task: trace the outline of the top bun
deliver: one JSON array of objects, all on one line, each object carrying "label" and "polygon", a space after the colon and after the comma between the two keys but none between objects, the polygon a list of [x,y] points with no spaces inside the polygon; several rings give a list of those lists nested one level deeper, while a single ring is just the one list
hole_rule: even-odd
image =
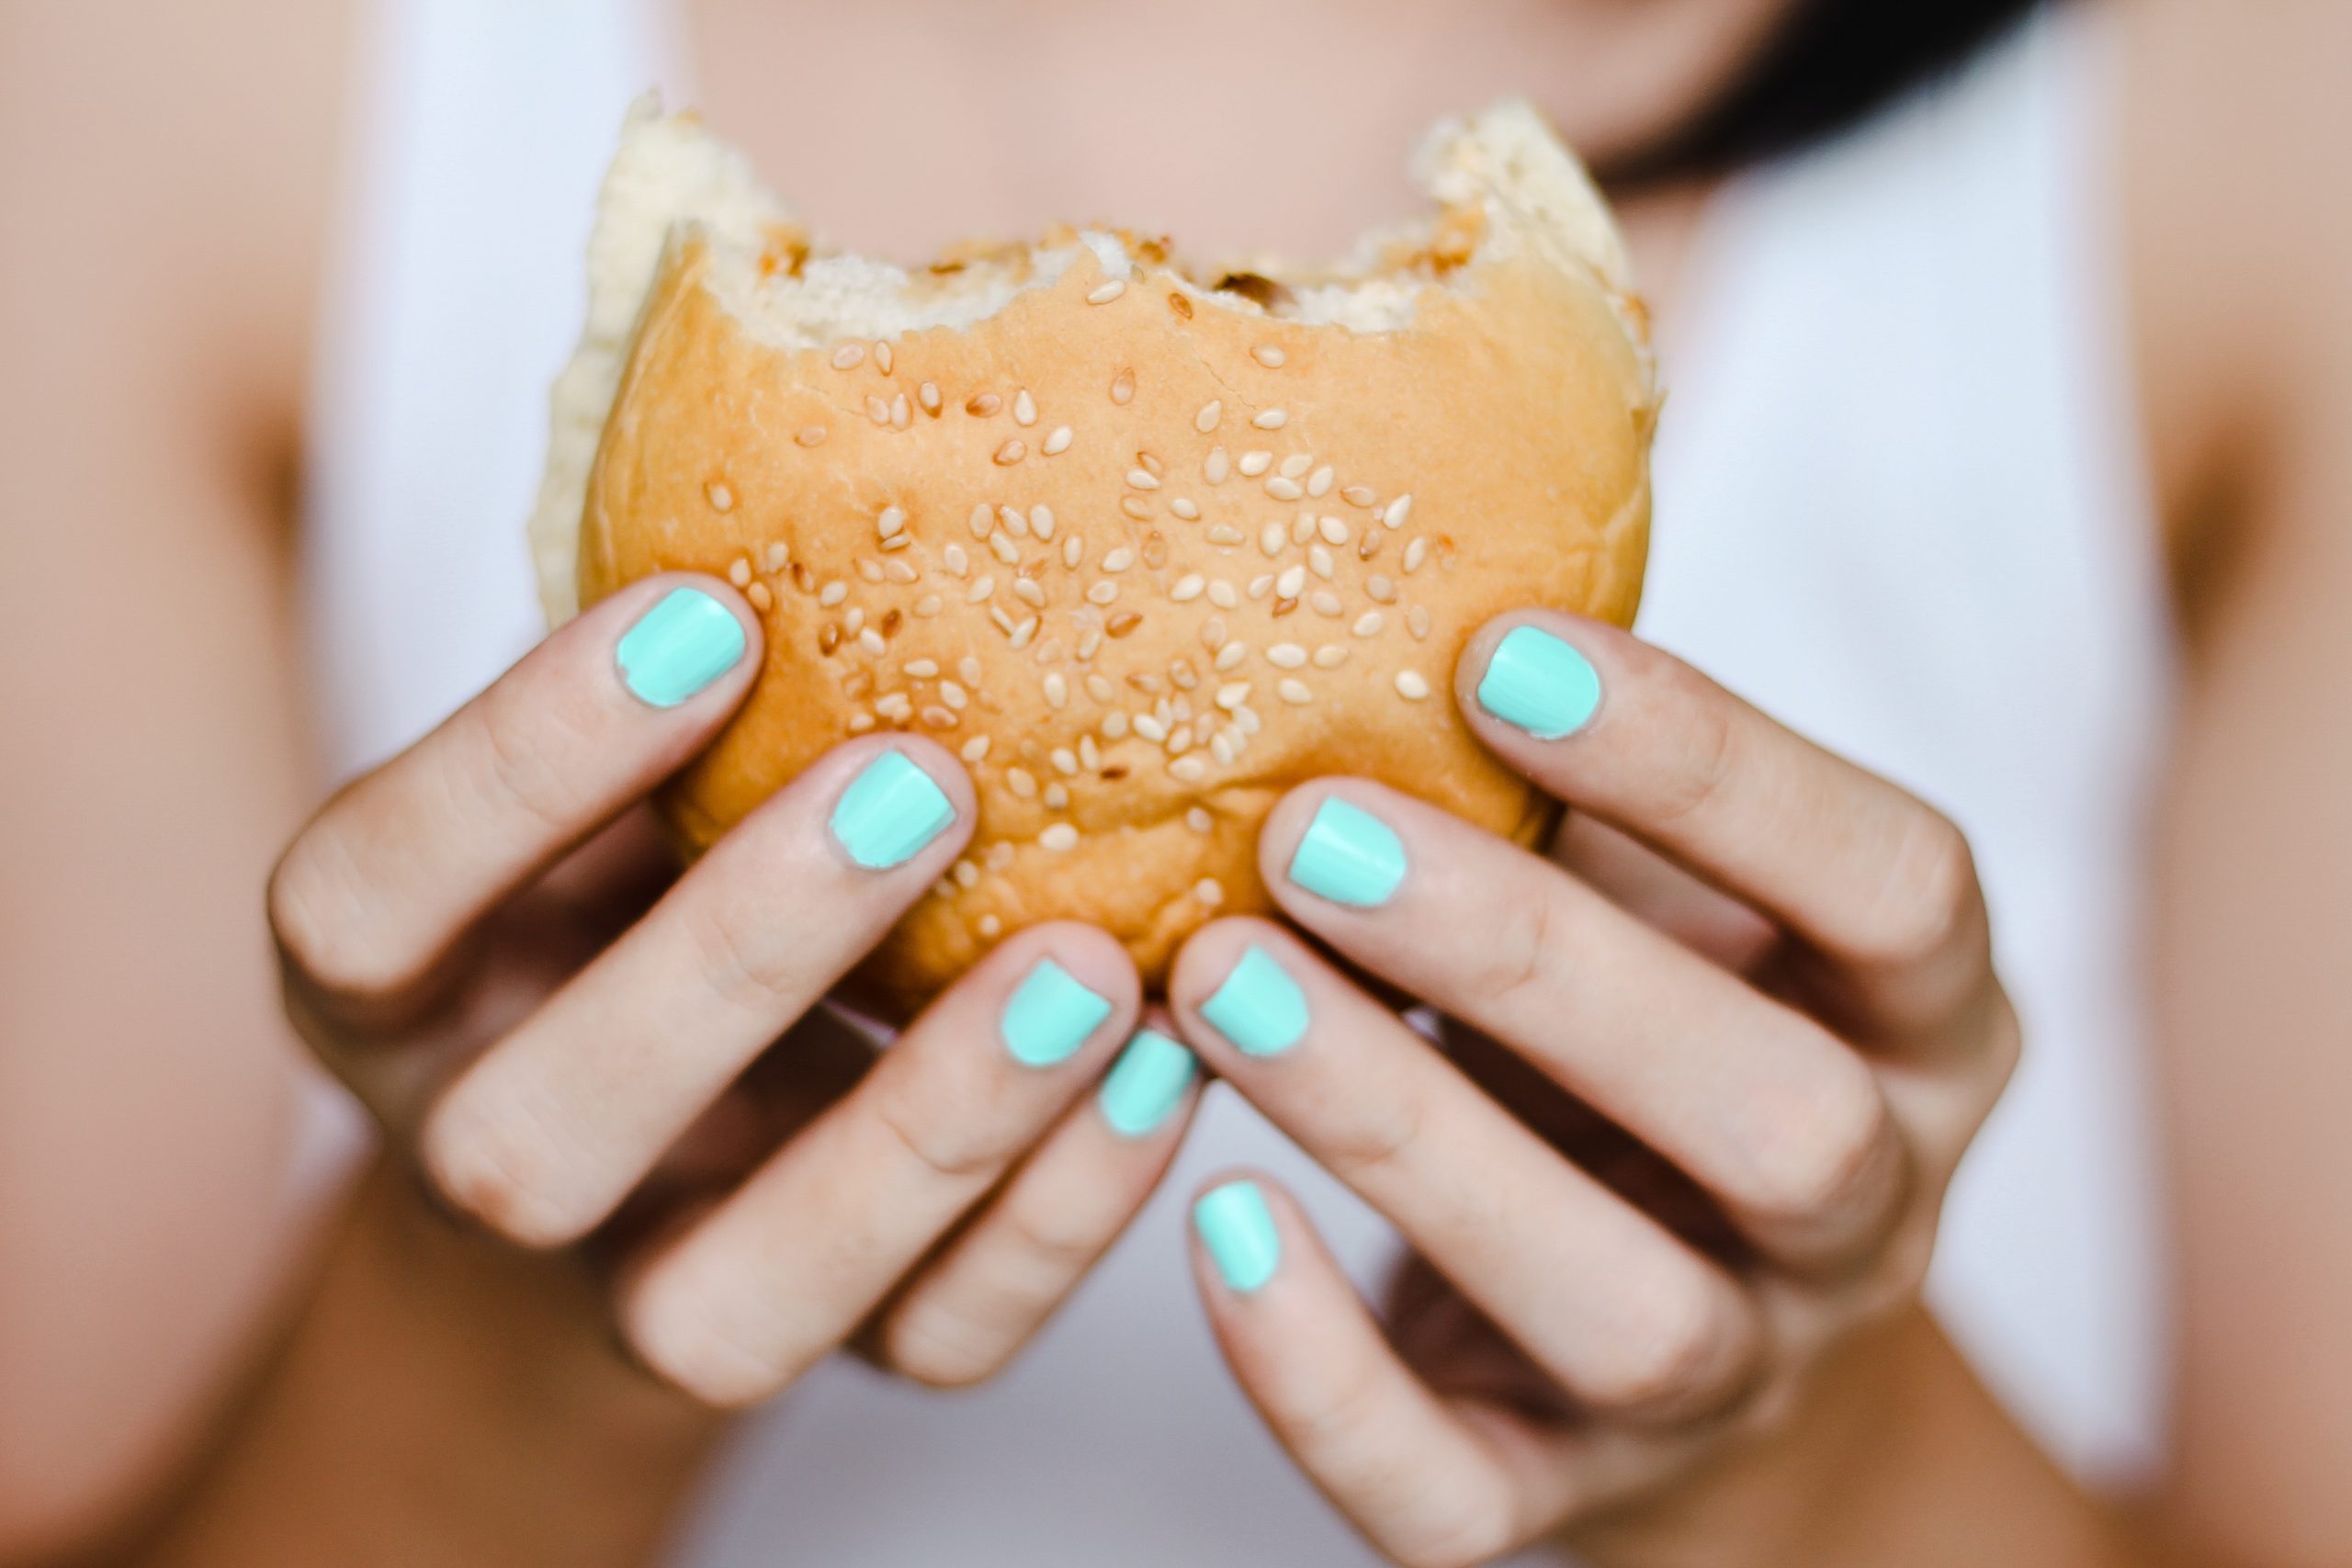
[{"label": "top bun", "polygon": [[1160,242],[1121,231],[1060,230],[1028,246],[965,248],[916,272],[828,251],[693,118],[635,109],[605,186],[591,254],[587,330],[555,389],[551,456],[531,536],[550,623],[646,574],[684,569],[731,578],[766,622],[765,670],[741,714],[662,798],[683,845],[696,852],[832,745],[877,728],[919,730],[959,753],[974,777],[980,815],[966,860],[903,919],[862,973],[869,1003],[900,1014],[951,980],[1008,931],[1049,918],[1085,919],[1120,937],[1154,987],[1183,937],[1216,913],[1271,909],[1253,856],[1257,828],[1282,792],[1317,774],[1377,778],[1526,843],[1548,830],[1549,803],[1477,745],[1451,702],[1452,668],[1472,631],[1501,610],[1539,604],[1630,624],[1647,547],[1649,441],[1658,400],[1645,321],[1615,227],[1582,169],[1531,109],[1515,102],[1431,132],[1416,166],[1435,214],[1366,239],[1343,265],[1189,268]]}]

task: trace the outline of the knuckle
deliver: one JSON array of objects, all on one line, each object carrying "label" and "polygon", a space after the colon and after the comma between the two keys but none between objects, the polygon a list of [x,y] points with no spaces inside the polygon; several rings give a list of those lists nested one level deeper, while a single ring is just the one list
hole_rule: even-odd
[{"label": "knuckle", "polygon": [[808,984],[802,953],[761,897],[739,886],[740,879],[706,884],[700,894],[684,901],[688,928],[706,981],[721,998],[741,1010],[766,1014],[784,1007],[798,1008]]},{"label": "knuckle", "polygon": [[923,1300],[894,1314],[885,1328],[879,1350],[888,1369],[923,1386],[944,1390],[966,1389],[981,1383],[1001,1369],[1011,1348],[1004,1337],[962,1313],[944,1304]]},{"label": "knuckle", "polygon": [[1334,1174],[1351,1183],[1363,1182],[1383,1171],[1401,1169],[1421,1140],[1425,1110],[1419,1100],[1398,1095],[1379,1105],[1367,1101],[1355,1106],[1335,1125],[1319,1131],[1312,1145],[1317,1155]]},{"label": "knuckle", "polygon": [[971,1114],[971,1108],[954,1096],[927,1097],[905,1093],[876,1097],[872,1108],[873,1118],[887,1138],[907,1157],[939,1180],[962,1187],[992,1179],[1009,1161],[1013,1151],[1013,1136],[994,1127],[990,1116]]},{"label": "knuckle", "polygon": [[1439,1499],[1407,1530],[1397,1530],[1385,1548],[1403,1568],[1478,1568],[1503,1553],[1513,1544],[1507,1517],[1498,1509],[1474,1507],[1451,1499]]},{"label": "knuckle", "polygon": [[1705,1407],[1720,1396],[1735,1365],[1733,1338],[1713,1292],[1694,1280],[1668,1285],[1654,1291],[1615,1339],[1611,1358],[1590,1381],[1589,1396],[1598,1404],[1621,1411],[1678,1415]]},{"label": "knuckle", "polygon": [[362,1001],[394,995],[416,979],[414,963],[394,953],[377,934],[361,874],[334,835],[312,830],[297,839],[274,866],[264,893],[266,919],[284,969],[308,986],[323,993]]},{"label": "knuckle", "polygon": [[524,685],[503,682],[486,690],[481,701],[470,706],[469,743],[456,750],[457,763],[475,795],[503,813],[519,813],[551,831],[567,831],[587,812],[580,769],[569,764],[584,748],[563,743],[566,739],[587,739],[582,716],[544,690],[527,694]]},{"label": "knuckle", "polygon": [[1816,1225],[1871,1208],[1886,1188],[1896,1146],[1891,1112],[1868,1069],[1854,1062],[1831,1086],[1809,1095],[1790,1133],[1781,1138],[1758,1174],[1753,1206],[1762,1215],[1785,1224]]},{"label": "knuckle", "polygon": [[1889,859],[1885,876],[1854,942],[1860,957],[1882,967],[1901,968],[1927,963],[1956,946],[1971,928],[1978,903],[1978,875],[1971,845],[1958,826],[1938,812],[1920,810],[1904,830]]},{"label": "knuckle", "polygon": [[1528,897],[1515,899],[1499,908],[1475,978],[1476,993],[1491,998],[1496,1006],[1506,1008],[1541,992],[1551,974],[1562,916],[1555,893],[1540,881]]},{"label": "knuckle", "polygon": [[444,1201],[514,1244],[536,1249],[553,1249],[579,1240],[600,1215],[583,1212],[571,1162],[550,1137],[507,1123],[492,1123],[483,1117],[445,1105],[428,1119],[419,1141],[418,1157],[428,1180]]},{"label": "knuckle", "polygon": [[768,1396],[790,1380],[774,1354],[762,1351],[715,1286],[694,1269],[663,1264],[623,1296],[619,1314],[620,1334],[629,1353],[653,1375],[691,1398],[718,1410],[737,1409]]},{"label": "knuckle", "polygon": [[1658,780],[1658,797],[1651,807],[1650,819],[1661,827],[1669,827],[1704,814],[1722,795],[1736,771],[1738,731],[1732,706],[1713,684],[1684,664],[1660,656],[1660,662],[1648,675],[1663,691],[1684,735],[1672,766]]}]

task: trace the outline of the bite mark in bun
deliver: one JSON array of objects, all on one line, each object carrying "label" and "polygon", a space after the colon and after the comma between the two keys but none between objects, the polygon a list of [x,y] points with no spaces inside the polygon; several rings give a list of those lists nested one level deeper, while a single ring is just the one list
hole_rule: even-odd
[{"label": "bite mark in bun", "polygon": [[1114,231],[1060,229],[1031,245],[966,246],[915,273],[823,250],[729,148],[647,104],[633,111],[605,187],[591,253],[588,326],[555,391],[550,459],[531,536],[550,622],[650,572],[693,569],[731,578],[767,622],[767,668],[741,715],[662,797],[683,847],[696,852],[834,743],[881,728],[923,732],[959,753],[974,776],[981,816],[968,853],[878,949],[863,977],[878,1006],[907,1011],[1021,925],[1069,917],[1110,929],[1156,984],[1181,940],[1214,914],[1272,908],[1254,866],[1256,828],[1284,789],[1326,773],[1377,777],[1527,843],[1548,829],[1549,805],[1474,742],[1449,699],[1453,661],[1475,627],[1504,608],[1544,604],[1629,624],[1646,552],[1649,439],[1658,400],[1644,318],[1613,224],[1580,168],[1529,108],[1509,104],[1431,133],[1417,169],[1439,209],[1428,220],[1371,236],[1339,265],[1185,268],[1161,241]]}]

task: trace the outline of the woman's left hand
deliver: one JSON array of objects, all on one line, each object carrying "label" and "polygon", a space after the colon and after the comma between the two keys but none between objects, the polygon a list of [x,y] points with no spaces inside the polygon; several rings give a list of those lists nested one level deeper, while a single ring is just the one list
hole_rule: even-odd
[{"label": "woman's left hand", "polygon": [[1284,911],[1341,957],[1494,1042],[1445,1055],[1296,935],[1262,919],[1221,920],[1189,942],[1170,987],[1181,1029],[1216,1072],[1399,1227],[1427,1268],[1418,1308],[1384,1333],[1294,1205],[1263,1177],[1223,1177],[1195,1204],[1196,1269],[1218,1337],[1239,1381],[1301,1467],[1383,1551],[1408,1565],[1472,1564],[1556,1531],[1579,1540],[1639,1499],[1670,1498],[1727,1448],[1781,1429],[1826,1351],[1917,1298],[1947,1183],[2016,1062],[2016,1018],[1992,968],[1985,908],[1965,839],[1949,820],[1897,787],[1804,740],[1676,660],[1612,628],[1561,615],[1507,615],[1480,633],[1457,669],[1456,699],[1480,740],[1542,787],[1736,899],[1736,921],[1679,937],[1564,869],[1398,793],[1359,780],[1318,780],[1285,799],[1262,834],[1261,870]]}]

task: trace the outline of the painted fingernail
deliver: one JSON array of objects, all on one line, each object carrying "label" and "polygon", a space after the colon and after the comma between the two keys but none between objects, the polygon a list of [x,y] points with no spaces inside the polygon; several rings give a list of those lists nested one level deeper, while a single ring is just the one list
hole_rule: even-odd
[{"label": "painted fingernail", "polygon": [[720,601],[698,590],[683,587],[673,590],[641,615],[616,644],[616,658],[625,685],[640,700],[657,708],[670,708],[687,701],[737,664],[748,641],[741,622]]},{"label": "painted fingernail", "polygon": [[1085,987],[1052,959],[1045,958],[1031,970],[1007,1003],[1001,1021],[1001,1034],[1011,1055],[1024,1065],[1042,1067],[1055,1065],[1069,1057],[1111,1012],[1112,1003]]},{"label": "painted fingernail", "polygon": [[1102,1083],[1097,1098],[1101,1112],[1114,1131],[1125,1138],[1140,1139],[1159,1129],[1180,1104],[1196,1074],[1196,1062],[1189,1049],[1161,1032],[1147,1028],[1135,1033]]},{"label": "painted fingernail", "polygon": [[1254,1056],[1272,1056],[1292,1048],[1305,1033],[1310,1019],[1304,992],[1272,956],[1255,945],[1249,947],[1217,990],[1200,1008],[1201,1014],[1242,1053]]},{"label": "painted fingernail", "polygon": [[1480,705],[1489,714],[1544,740],[1558,739],[1577,731],[1591,719],[1602,694],[1597,671],[1582,653],[1567,643],[1534,626],[1522,625],[1510,630],[1495,648],[1476,692]]},{"label": "painted fingernail", "polygon": [[1344,905],[1367,908],[1384,904],[1394,894],[1406,874],[1407,863],[1402,843],[1395,832],[1374,816],[1337,796],[1326,796],[1295,849],[1287,872],[1290,881],[1326,899]]},{"label": "painted fingernail", "polygon": [[832,834],[855,863],[869,869],[888,869],[905,863],[947,829],[956,819],[954,806],[933,779],[901,753],[894,750],[879,754],[844,790],[831,817]]},{"label": "painted fingernail", "polygon": [[1194,1226],[1227,1288],[1245,1295],[1263,1287],[1274,1275],[1281,1258],[1281,1240],[1266,1200],[1254,1181],[1238,1180],[1212,1190],[1196,1201],[1193,1215]]}]

